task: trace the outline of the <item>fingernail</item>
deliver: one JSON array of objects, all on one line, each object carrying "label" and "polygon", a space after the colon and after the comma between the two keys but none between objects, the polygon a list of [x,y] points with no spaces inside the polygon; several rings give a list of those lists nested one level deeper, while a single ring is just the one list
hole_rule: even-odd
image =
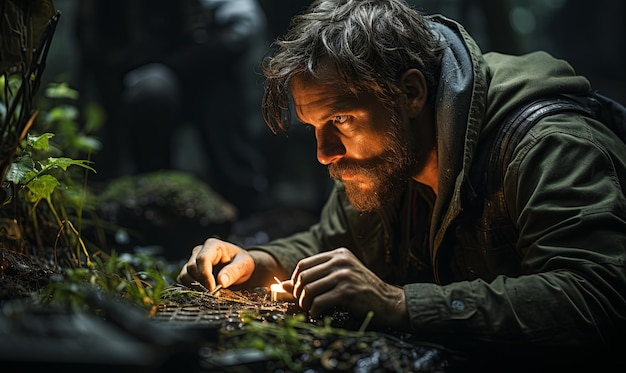
[{"label": "fingernail", "polygon": [[220,276],[220,281],[223,287],[228,287],[226,286],[230,285],[229,280],[229,276],[225,274],[221,275]]}]

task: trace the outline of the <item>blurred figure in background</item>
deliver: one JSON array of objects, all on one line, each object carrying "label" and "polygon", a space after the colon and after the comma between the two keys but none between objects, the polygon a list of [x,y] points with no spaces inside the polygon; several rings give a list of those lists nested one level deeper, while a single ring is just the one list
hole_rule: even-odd
[{"label": "blurred figure in background", "polygon": [[[195,126],[207,170],[198,175],[238,208],[242,214],[252,206],[267,186],[264,161],[246,129],[251,92],[249,87],[254,87],[255,74],[251,56],[258,42],[265,40],[266,24],[265,13],[257,2],[252,0],[195,0],[191,1],[139,0],[80,0],[78,7],[75,32],[78,40],[81,91],[94,93],[107,118],[100,134],[104,148],[94,156],[97,178],[103,181],[126,175],[174,168],[175,152],[186,152],[190,149],[174,149],[174,137],[183,124],[189,123]],[[259,111],[255,104],[252,110]]]}]

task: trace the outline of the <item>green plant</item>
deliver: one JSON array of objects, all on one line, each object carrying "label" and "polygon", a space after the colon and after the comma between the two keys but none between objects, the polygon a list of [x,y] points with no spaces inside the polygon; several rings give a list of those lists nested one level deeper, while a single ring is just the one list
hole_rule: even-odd
[{"label": "green plant", "polygon": [[[52,83],[45,89],[44,94],[39,100],[38,106],[18,143],[6,172],[3,186],[13,198],[4,204],[12,203],[11,207],[4,207],[2,212],[4,216],[10,214],[20,222],[20,228],[25,239],[35,242],[38,248],[52,247],[57,248],[59,244],[74,249],[72,265],[81,265],[81,254],[89,261],[87,245],[80,237],[85,223],[97,230],[102,230],[106,224],[93,213],[95,206],[87,188],[88,172],[97,172],[91,165],[90,158],[92,154],[100,149],[100,142],[90,134],[102,123],[102,114],[94,110],[87,110],[85,125],[79,126],[79,116],[76,103],[79,98],[79,92],[69,87],[68,83]],[[11,101],[10,93],[19,86],[20,78],[13,75],[0,78],[0,86],[4,86],[1,103]],[[85,211],[90,212],[91,221],[84,221]],[[91,250],[97,250],[102,241],[92,245]],[[1,104],[0,109],[7,106]]]},{"label": "green plant", "polygon": [[43,305],[68,307],[73,310],[82,310],[93,307],[88,300],[93,293],[98,293],[108,298],[122,300],[146,310],[148,314],[154,314],[158,306],[162,303],[161,296],[171,281],[167,273],[165,264],[148,255],[136,254],[125,254],[119,255],[115,252],[108,254],[100,252],[94,254],[92,262],[88,266],[73,268],[66,268],[56,274],[48,286],[43,289],[35,300]]},{"label": "green plant", "polygon": [[330,370],[340,370],[335,364],[332,356],[336,350],[348,348],[343,342],[351,341],[351,353],[369,350],[369,343],[378,337],[376,333],[365,331],[373,316],[371,312],[367,315],[358,332],[332,326],[332,321],[330,317],[324,317],[321,326],[310,322],[304,314],[286,315],[270,322],[260,319],[257,311],[249,311],[240,312],[243,327],[233,330],[224,330],[221,335],[221,348],[251,349],[263,351],[267,357],[276,361],[277,368],[286,368],[290,371],[301,371],[308,366],[314,366],[321,365]]},{"label": "green plant", "polygon": [[[38,206],[43,200],[47,205],[47,210],[59,228],[59,236],[69,230],[75,239],[70,239],[68,234],[64,234],[70,246],[73,240],[78,245],[89,262],[89,254],[81,239],[78,231],[72,223],[67,214],[65,205],[56,202],[56,206],[61,206],[60,214],[53,201],[53,196],[58,187],[63,187],[63,174],[58,174],[59,169],[64,172],[71,166],[77,166],[95,172],[87,160],[76,160],[65,157],[48,157],[44,159],[37,159],[34,155],[39,151],[47,151],[49,139],[55,135],[49,133],[45,133],[40,136],[33,136],[28,134],[24,142],[21,152],[10,166],[5,181],[11,183],[16,196],[21,201],[28,206],[28,214],[34,224],[35,235],[38,245],[44,246],[38,231]],[[65,190],[71,190],[70,184],[65,184]],[[69,199],[62,199],[63,203]],[[76,206],[80,209],[81,203]],[[79,252],[76,257],[81,257]]]}]

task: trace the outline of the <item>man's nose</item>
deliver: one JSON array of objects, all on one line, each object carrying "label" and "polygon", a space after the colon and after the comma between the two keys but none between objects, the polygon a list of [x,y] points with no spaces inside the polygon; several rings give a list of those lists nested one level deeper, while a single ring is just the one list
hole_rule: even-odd
[{"label": "man's nose", "polygon": [[338,134],[334,133],[335,129],[332,127],[328,129],[320,129],[316,130],[317,152],[317,157],[319,162],[324,165],[330,164],[342,158],[345,154],[346,150]]}]

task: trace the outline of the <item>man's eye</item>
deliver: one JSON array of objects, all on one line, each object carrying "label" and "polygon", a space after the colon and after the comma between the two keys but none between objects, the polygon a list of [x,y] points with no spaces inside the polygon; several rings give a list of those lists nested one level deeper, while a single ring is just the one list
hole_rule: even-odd
[{"label": "man's eye", "polygon": [[335,117],[335,121],[338,123],[344,123],[346,122],[348,118],[347,116],[339,115]]}]

